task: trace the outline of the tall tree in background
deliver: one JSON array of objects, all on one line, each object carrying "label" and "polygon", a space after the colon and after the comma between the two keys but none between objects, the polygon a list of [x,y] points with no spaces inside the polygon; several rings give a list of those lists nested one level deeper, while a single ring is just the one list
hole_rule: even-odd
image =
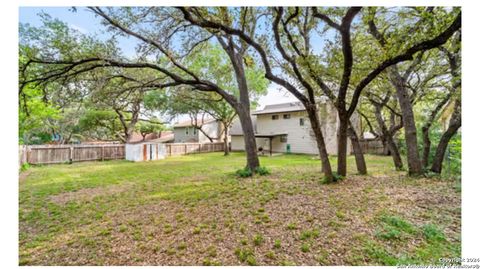
[{"label": "tall tree in background", "polygon": [[[442,9],[436,10],[432,8],[414,9],[418,18],[415,22],[405,29],[401,29],[396,31],[388,29],[390,22],[385,17],[386,10],[371,8],[368,20],[367,18],[370,33],[376,39],[386,55],[389,55],[389,50],[395,43],[400,41],[395,37],[405,37],[409,35],[419,38],[432,32],[443,38],[434,42],[422,43],[427,46],[426,50],[423,45],[414,52],[419,52],[438,47],[446,43],[451,36],[460,28],[460,12],[455,18],[454,22],[445,30],[441,29],[438,25],[432,22],[432,18],[435,18],[437,13],[447,18],[455,15],[449,14],[445,15],[445,10]],[[413,62],[406,66],[400,66],[398,61],[389,67],[387,71],[390,81],[396,90],[397,97],[402,111],[402,116],[404,127],[405,139],[407,147],[407,158],[409,175],[416,176],[421,175],[423,171],[422,163],[418,152],[417,133],[412,103],[407,86],[407,81],[416,66],[422,63],[423,53],[419,53]],[[376,24],[380,24],[382,29],[387,29],[381,32]],[[428,26],[432,26],[433,29],[428,30]]]},{"label": "tall tree in background", "polygon": [[[296,86],[287,79],[274,73],[271,62],[274,62],[268,52],[268,43],[264,42],[258,41],[255,32],[248,32],[241,23],[236,27],[226,23],[216,14],[209,13],[209,9],[195,8],[179,8],[183,13],[186,20],[200,27],[207,29],[220,31],[239,38],[244,42],[248,44],[256,50],[259,55],[265,70],[265,77],[271,81],[285,88],[301,101],[307,112],[310,122],[310,124],[315,136],[320,158],[322,162],[322,170],[327,181],[332,181],[334,177],[332,171],[326,148],[323,134],[321,128],[315,96],[314,90],[300,77],[302,83],[300,87]],[[247,14],[251,8],[241,8],[236,11],[238,13]],[[302,87],[305,87],[306,93],[304,93]]]},{"label": "tall tree in background", "polygon": [[[457,89],[461,88],[461,52],[460,54],[461,38],[460,33],[458,33],[457,38],[450,44],[450,48],[444,47],[440,47],[440,49],[447,59],[449,64],[450,82],[448,94],[438,104],[433,111],[430,117],[433,118],[437,108],[442,105],[445,100],[449,98],[450,107],[453,107],[453,111],[451,114],[448,126],[442,135],[436,150],[431,169],[432,172],[441,174],[442,166],[448,144],[453,136],[461,126],[461,92]],[[450,108],[447,104],[444,110]]]},{"label": "tall tree in background", "polygon": [[[342,74],[340,82],[335,84],[339,86],[335,104],[339,110],[340,122],[338,146],[338,172],[341,176],[346,174],[346,141],[348,134],[348,126],[350,117],[356,109],[361,93],[366,86],[387,68],[396,64],[413,59],[414,55],[418,52],[428,50],[442,45],[460,28],[461,20],[460,12],[454,11],[447,15],[441,14],[431,19],[436,22],[437,31],[424,32],[409,39],[407,35],[398,35],[393,36],[398,44],[403,46],[389,50],[387,56],[379,55],[381,60],[370,71],[355,79],[357,85],[351,85],[351,79],[353,67],[353,56],[350,30],[353,19],[359,13],[360,9],[355,7],[348,9],[343,13],[342,9],[334,8],[329,10],[332,14],[327,14],[317,10],[312,12],[314,16],[338,32],[341,37],[341,45],[343,57]],[[197,12],[198,8],[181,8],[186,19],[195,24],[208,29],[216,29],[226,33],[240,37],[245,42],[251,45],[259,54],[266,71],[266,78],[284,87],[305,104],[307,109],[312,106],[311,101],[316,97],[309,94],[307,98],[286,80],[274,75],[270,63],[270,59],[276,59],[275,54],[269,52],[268,45],[260,43],[255,36],[250,35],[239,27],[229,26],[207,11]],[[333,92],[328,91],[329,86],[317,76],[316,81],[329,98],[334,96]],[[310,58],[301,56],[297,59],[302,59],[308,67],[307,63],[318,66],[321,62],[315,61]],[[347,92],[348,88],[353,88],[350,104],[347,108]],[[344,14],[341,18],[341,23],[334,22],[333,15],[337,17],[339,12]],[[321,146],[319,144],[320,155],[326,169],[328,160],[323,157]],[[312,70],[321,74],[322,68],[311,68],[306,71]],[[273,25],[282,19],[277,15]],[[288,21],[292,14],[287,14],[284,20]],[[307,46],[296,46],[303,48],[310,48]],[[403,39],[410,42],[399,42]],[[290,13],[295,14],[295,9]],[[304,75],[299,71],[299,75]]]},{"label": "tall tree in background", "polygon": [[[237,111],[243,127],[247,146],[247,167],[254,171],[259,165],[255,144],[250,142],[255,140],[249,112],[250,106],[248,96],[249,85],[250,81],[247,77],[249,73],[260,81],[264,80],[259,76],[255,77],[254,67],[243,68],[243,58],[236,57],[237,66],[244,71],[237,73],[231,63],[227,66],[225,61],[212,63],[207,61],[203,66],[188,66],[188,54],[202,52],[201,45],[207,43],[212,36],[190,31],[191,27],[185,27],[185,21],[176,19],[169,14],[172,10],[168,8],[110,8],[106,11],[93,7],[89,9],[102,18],[112,35],[112,41],[104,43],[96,41],[92,42],[91,37],[80,36],[72,39],[67,26],[59,22],[53,27],[47,23],[45,29],[48,35],[30,35],[35,40],[29,44],[36,48],[34,52],[27,55],[29,59],[21,69],[30,70],[38,66],[40,70],[34,73],[34,79],[25,79],[21,81],[20,88],[31,83],[44,83],[62,79],[67,80],[82,80],[83,76],[106,69],[153,70],[157,75],[157,79],[149,82],[147,86],[163,89],[183,85],[188,86],[195,90],[207,92],[216,92]],[[111,46],[115,47],[114,38],[116,34],[127,35],[137,39],[139,43],[136,59],[127,59],[119,54],[114,47],[110,50],[92,49],[77,51],[83,42],[96,44],[100,48]],[[238,87],[237,91],[238,95],[223,88],[218,80],[209,73],[209,65],[226,66],[225,71],[234,74],[234,78],[241,79],[242,87]],[[266,90],[267,83],[259,83],[262,87],[254,88],[258,91]],[[185,42],[172,46],[174,40],[185,40]],[[48,46],[51,53],[42,50],[43,45]],[[69,49],[63,47],[64,43],[73,48]],[[63,45],[57,49],[53,44]]]},{"label": "tall tree in background", "polygon": [[398,104],[397,100],[394,96],[393,90],[387,79],[382,75],[381,75],[367,87],[361,104],[359,107],[359,111],[369,128],[371,133],[375,135],[382,142],[384,155],[391,155],[396,169],[401,171],[403,168],[403,164],[398,145],[396,141],[396,135],[403,127],[402,116],[397,108]]}]

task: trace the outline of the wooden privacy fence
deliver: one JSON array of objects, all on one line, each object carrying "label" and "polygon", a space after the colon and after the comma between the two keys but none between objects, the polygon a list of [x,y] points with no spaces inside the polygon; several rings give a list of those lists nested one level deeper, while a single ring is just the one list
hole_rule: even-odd
[{"label": "wooden privacy fence", "polygon": [[190,154],[194,153],[215,152],[224,150],[224,142],[216,142],[214,143],[166,143],[166,156],[174,156]]},{"label": "wooden privacy fence", "polygon": [[124,144],[96,144],[92,145],[43,145],[21,146],[20,149],[20,165],[24,163],[35,164],[48,164],[99,160],[125,159],[125,148]]},{"label": "wooden privacy fence", "polygon": [[[119,159],[125,159],[125,144],[94,144],[90,145],[41,145],[19,146],[19,164],[21,165],[25,163],[34,164],[48,164],[63,163],[85,161],[108,160]],[[224,151],[224,146],[223,142],[219,142],[215,143],[166,143],[166,156],[176,156],[197,153]]]},{"label": "wooden privacy fence", "polygon": [[363,140],[359,140],[362,150],[363,153],[368,154],[372,154],[383,155],[384,153],[384,148],[382,143],[381,140],[377,139],[361,139]]}]

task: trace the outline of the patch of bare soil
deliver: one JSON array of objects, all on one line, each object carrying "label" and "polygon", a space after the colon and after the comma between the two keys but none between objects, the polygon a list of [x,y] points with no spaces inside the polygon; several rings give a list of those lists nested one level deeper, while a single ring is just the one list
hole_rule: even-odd
[{"label": "patch of bare soil", "polygon": [[69,202],[74,201],[88,201],[92,200],[97,197],[102,196],[107,196],[117,194],[126,191],[133,186],[130,184],[119,184],[117,185],[110,185],[106,187],[87,188],[76,191],[70,192],[61,193],[57,195],[50,196],[50,200],[56,204],[63,205]]},{"label": "patch of bare soil", "polygon": [[27,179],[29,175],[30,175],[32,171],[30,170],[25,170],[27,171],[19,172],[19,182],[22,182]]}]

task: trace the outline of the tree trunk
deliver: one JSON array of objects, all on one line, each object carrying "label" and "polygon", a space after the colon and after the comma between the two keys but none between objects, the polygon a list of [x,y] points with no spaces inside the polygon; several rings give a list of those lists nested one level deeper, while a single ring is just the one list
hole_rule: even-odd
[{"label": "tree trunk", "polygon": [[239,92],[239,101],[235,107],[237,113],[241,124],[244,136],[245,148],[247,156],[247,167],[254,173],[260,165],[260,163],[257,152],[257,148],[253,124],[250,114],[250,102],[249,91],[244,68],[243,61],[243,54],[236,52],[233,43],[228,46],[221,42],[221,43],[228,55],[232,63]]},{"label": "tree trunk", "polygon": [[393,138],[393,137],[392,133],[388,130],[382,115],[381,110],[381,105],[377,104],[374,104],[375,110],[375,115],[379,126],[382,132],[383,139],[385,139],[385,141],[391,154],[396,170],[401,170],[403,169],[403,165],[401,157],[397,146]]},{"label": "tree trunk", "polygon": [[228,125],[227,123],[223,123],[224,127],[224,156],[228,156],[230,154],[228,140]]},{"label": "tree trunk", "polygon": [[315,105],[309,104],[304,104],[308,114],[312,130],[313,130],[317,144],[317,146],[319,153],[320,159],[322,163],[322,170],[325,176],[326,181],[329,182],[333,181],[333,175],[325,144],[323,135],[319,121],[317,109]]},{"label": "tree trunk", "polygon": [[409,176],[418,176],[423,174],[422,167],[418,151],[417,134],[413,110],[409,95],[403,79],[400,74],[396,66],[392,66],[389,70],[390,83],[395,87],[401,110],[402,110],[402,117],[405,133],[405,137],[407,152],[408,172]]},{"label": "tree trunk", "polygon": [[385,136],[383,134],[380,138],[382,143],[383,148],[383,152],[382,154],[386,156],[390,155],[391,154],[389,149],[389,145],[388,144]]},{"label": "tree trunk", "polygon": [[456,100],[455,106],[455,110],[449,123],[449,126],[445,132],[443,133],[436,150],[431,169],[432,172],[436,173],[441,174],[443,161],[448,144],[451,139],[455,134],[461,125],[461,113],[460,102]]},{"label": "tree trunk", "polygon": [[423,149],[422,160],[422,164],[425,170],[427,168],[429,164],[429,158],[431,147],[431,143],[430,139],[429,134],[430,129],[438,114],[451,98],[456,88],[454,84],[452,91],[445,96],[435,107],[431,112],[426,122],[422,128]]},{"label": "tree trunk", "polygon": [[202,128],[202,126],[198,127],[199,126],[194,127],[201,132],[206,138],[207,136],[207,140],[208,138],[210,142],[213,143],[213,138],[208,135]]},{"label": "tree trunk", "polygon": [[337,171],[338,175],[345,176],[346,176],[347,168],[347,151],[348,123],[349,121],[347,113],[343,113],[339,111],[339,127],[337,133],[337,155],[338,159],[337,164]]},{"label": "tree trunk", "polygon": [[349,138],[350,138],[352,144],[353,150],[355,157],[358,174],[365,175],[367,174],[367,169],[366,164],[360,143],[357,135],[355,131],[350,122],[348,129],[347,128]]},{"label": "tree trunk", "polygon": [[[125,138],[124,139],[126,143],[130,142],[130,140],[134,131],[135,124],[137,123],[138,119],[138,111],[134,110],[132,114],[132,118],[129,123],[127,123],[122,112],[118,109],[114,108],[114,109],[118,116],[124,130],[124,134]],[[138,106],[134,105],[134,108],[141,108]]]},{"label": "tree trunk", "polygon": [[423,149],[422,156],[422,165],[425,169],[428,167],[429,163],[428,161],[430,153],[431,146],[431,142],[429,136],[429,127],[423,125],[422,130]]},{"label": "tree trunk", "polygon": [[261,165],[258,158],[256,140],[252,122],[249,109],[241,108],[237,110],[237,113],[242,127],[244,138],[245,150],[247,157],[247,166],[253,173]]}]

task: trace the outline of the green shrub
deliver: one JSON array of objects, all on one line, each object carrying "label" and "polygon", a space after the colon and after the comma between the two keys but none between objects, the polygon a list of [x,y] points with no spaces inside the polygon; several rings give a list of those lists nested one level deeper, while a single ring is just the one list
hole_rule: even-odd
[{"label": "green shrub", "polygon": [[338,182],[344,179],[344,177],[340,175],[335,172],[333,174],[333,178],[330,180],[328,180],[325,176],[323,179],[322,183],[327,184],[335,182]]},{"label": "green shrub", "polygon": [[245,178],[247,177],[251,177],[253,175],[252,171],[248,168],[242,168],[244,169],[239,169],[234,173],[239,177]]},{"label": "green shrub", "polygon": [[30,167],[29,163],[23,163],[20,168],[20,171],[23,172],[29,169]]},{"label": "green shrub", "polygon": [[270,171],[265,167],[257,167],[255,171],[258,174],[262,176],[267,175],[271,174],[270,173]]},{"label": "green shrub", "polygon": [[[242,169],[239,169],[235,172],[236,176],[244,178],[249,177],[251,177],[253,174],[252,170],[250,168],[246,167]],[[270,171],[265,167],[258,167],[255,169],[255,173],[262,176],[271,174],[270,173]]]}]

